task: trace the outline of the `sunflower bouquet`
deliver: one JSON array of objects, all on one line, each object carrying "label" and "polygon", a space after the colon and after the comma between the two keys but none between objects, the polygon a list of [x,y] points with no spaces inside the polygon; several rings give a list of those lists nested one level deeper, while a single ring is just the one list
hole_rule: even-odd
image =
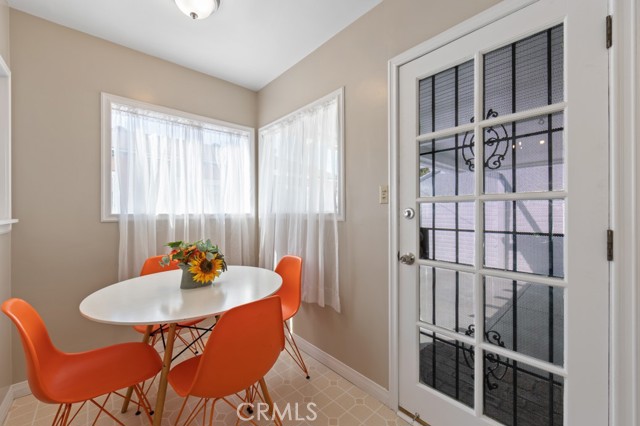
[{"label": "sunflower bouquet", "polygon": [[193,281],[200,284],[205,285],[210,283],[223,272],[227,270],[226,262],[223,255],[219,250],[218,246],[212,244],[208,238],[205,243],[201,240],[193,243],[189,243],[181,241],[170,242],[166,245],[172,249],[170,253],[162,258],[161,264],[165,266],[169,265],[171,261],[178,261],[178,265],[183,271],[183,275],[189,272]]}]

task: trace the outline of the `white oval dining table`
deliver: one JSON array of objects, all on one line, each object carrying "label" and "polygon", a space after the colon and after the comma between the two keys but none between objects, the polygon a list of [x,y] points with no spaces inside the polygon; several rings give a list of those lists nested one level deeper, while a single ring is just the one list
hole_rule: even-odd
[{"label": "white oval dining table", "polygon": [[[80,304],[80,311],[83,316],[91,320],[103,323],[121,325],[148,325],[143,341],[147,344],[153,325],[168,324],[165,351],[153,419],[153,426],[161,424],[167,388],[167,378],[173,355],[173,344],[177,323],[218,315],[238,306],[270,296],[277,292],[282,284],[282,277],[273,271],[255,267],[230,265],[228,270],[215,279],[212,285],[186,290],[180,289],[182,270],[174,270],[142,276],[119,282],[99,290],[86,297]],[[131,394],[129,389],[121,412],[126,412]]]}]

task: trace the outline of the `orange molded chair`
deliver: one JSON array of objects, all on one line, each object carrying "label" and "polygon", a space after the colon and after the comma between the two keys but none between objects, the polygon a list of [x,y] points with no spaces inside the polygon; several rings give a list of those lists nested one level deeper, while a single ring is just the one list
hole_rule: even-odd
[{"label": "orange molded chair", "polygon": [[[284,347],[281,302],[277,295],[231,309],[222,315],[210,335],[202,355],[189,359],[173,367],[167,379],[178,395],[185,398],[175,424],[178,425],[189,397],[199,398],[198,402],[183,424],[188,425],[195,422],[204,426],[207,422],[213,426],[215,405],[218,400],[222,399],[239,413],[242,412],[227,397],[235,394],[240,397],[244,405],[249,406],[256,396],[268,404],[270,414],[277,425],[282,425],[281,420],[274,414],[273,405],[264,378],[267,373],[273,366]],[[207,417],[207,407],[211,401],[210,413]],[[245,391],[247,395],[243,398],[239,394]],[[202,423],[197,422],[201,412]],[[255,424],[253,420],[245,418]]]},{"label": "orange molded chair", "polygon": [[[179,339],[185,346],[190,348],[193,353],[197,355],[199,351],[203,350],[204,346],[202,341],[194,330],[194,327],[204,319],[189,321],[190,322],[178,323],[176,330],[176,339]],[[179,269],[177,261],[171,261],[169,265],[165,266],[160,265],[163,255],[149,257],[142,266],[140,274],[142,276],[166,271]],[[161,330],[161,325],[156,325],[152,327],[150,343],[153,347],[162,337],[162,333],[168,330],[168,326],[163,326]],[[147,325],[137,325],[133,327],[136,332],[142,334],[146,333]],[[191,342],[184,338],[180,333],[187,329],[191,338]]]},{"label": "orange molded chair", "polygon": [[298,311],[301,303],[301,289],[302,259],[296,256],[286,255],[280,261],[276,267],[275,272],[281,276],[283,281],[282,285],[277,295],[281,297],[282,302],[283,320],[286,331],[285,337],[289,347],[286,347],[287,352],[306,375],[307,380],[310,378],[308,370],[296,343],[287,321],[293,317]]},{"label": "orange molded chair", "polygon": [[[27,302],[16,298],[5,301],[2,305],[2,311],[12,320],[19,331],[27,363],[28,382],[33,395],[43,403],[60,404],[52,426],[66,426],[72,422],[82,407],[89,401],[99,408],[94,424],[103,412],[120,425],[125,425],[104,408],[111,394],[125,396],[116,391],[133,386],[140,403],[145,409],[148,418],[151,423],[150,412],[151,408],[139,384],[155,375],[161,370],[162,362],[157,352],[144,343],[125,343],[79,353],[65,353],[58,350],[51,341],[45,326],[40,316]],[[101,404],[97,403],[94,398],[107,394],[107,399]],[[77,403],[83,404],[73,413],[70,407]]]}]

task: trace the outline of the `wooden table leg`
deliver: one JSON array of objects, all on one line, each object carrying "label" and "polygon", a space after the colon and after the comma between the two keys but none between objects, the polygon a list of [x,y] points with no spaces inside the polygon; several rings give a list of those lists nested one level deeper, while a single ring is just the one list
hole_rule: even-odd
[{"label": "wooden table leg", "polygon": [[162,418],[168,383],[168,375],[170,370],[173,353],[173,348],[177,323],[172,323],[169,327],[165,349],[162,369],[158,387],[158,391],[154,413],[153,426],[161,426]]},{"label": "wooden table leg", "polygon": [[[126,395],[121,409],[121,413],[125,413],[128,409],[129,404],[133,393],[134,388],[133,387],[129,387],[126,393]],[[153,325],[148,325],[143,336],[142,342],[148,345],[150,338],[153,327]]]},{"label": "wooden table leg", "polygon": [[265,401],[268,405],[268,413],[274,421],[276,420],[274,414],[274,410],[273,401],[269,393],[264,377],[260,379],[259,384],[261,388],[263,396],[265,400]]}]

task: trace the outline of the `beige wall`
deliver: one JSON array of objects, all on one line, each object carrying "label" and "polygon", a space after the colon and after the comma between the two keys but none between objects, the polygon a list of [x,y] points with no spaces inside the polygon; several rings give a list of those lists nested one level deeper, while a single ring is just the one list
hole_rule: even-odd
[{"label": "beige wall", "polygon": [[[14,213],[21,223],[14,227],[12,243],[13,294],[30,302],[38,309],[49,327],[55,343],[63,350],[80,350],[133,337],[129,328],[100,325],[82,318],[78,310],[79,303],[86,295],[117,280],[118,224],[100,222],[100,91],[106,92],[249,126],[255,126],[257,121],[257,93],[234,85],[28,15],[12,9],[11,14],[11,44],[13,79],[13,157]],[[14,339],[14,382],[25,380],[24,364],[20,346]]]},{"label": "beige wall", "polygon": [[[12,337],[12,327],[10,322],[7,318],[0,314],[0,332],[0,342],[3,342],[0,346],[0,402],[1,404],[13,382],[12,365],[12,347],[11,343]],[[2,234],[0,237],[0,303],[11,297],[11,234]]]},{"label": "beige wall", "polygon": [[7,4],[6,0],[0,0],[0,54],[3,58],[7,64],[10,64],[10,41],[9,34],[10,14],[10,10]]},{"label": "beige wall", "polygon": [[387,63],[389,59],[496,3],[497,0],[386,0],[259,92],[259,124],[263,125],[343,86],[345,91],[346,200],[346,221],[340,225],[341,284],[342,314],[313,305],[304,305],[296,318],[295,327],[297,333],[310,342],[384,387],[388,387],[388,206],[378,204],[378,185],[388,184],[387,89]]},{"label": "beige wall", "polygon": [[[16,11],[11,11],[11,45],[14,106],[14,215],[22,221],[14,228],[12,248],[13,295],[30,301],[42,314],[56,343],[64,350],[79,350],[132,337],[130,330],[96,324],[81,318],[77,305],[87,294],[117,280],[117,224],[100,224],[100,124],[99,95],[102,91],[250,126],[262,125],[345,85],[347,220],[340,225],[342,314],[305,304],[296,321],[296,333],[381,385],[388,386],[388,208],[377,203],[377,186],[388,182],[387,111],[387,60],[494,4],[496,0],[386,0],[258,93],[259,94]],[[23,357],[18,343],[14,338],[13,380],[24,380]]]},{"label": "beige wall", "polygon": [[[12,382],[11,327],[10,322],[5,319],[0,319],[0,342],[4,342],[0,347],[0,403],[3,401]],[[1,302],[11,297],[11,234],[4,234],[0,236],[0,302]],[[8,65],[10,61],[9,54],[9,9],[5,0],[0,0],[0,55]]]}]

